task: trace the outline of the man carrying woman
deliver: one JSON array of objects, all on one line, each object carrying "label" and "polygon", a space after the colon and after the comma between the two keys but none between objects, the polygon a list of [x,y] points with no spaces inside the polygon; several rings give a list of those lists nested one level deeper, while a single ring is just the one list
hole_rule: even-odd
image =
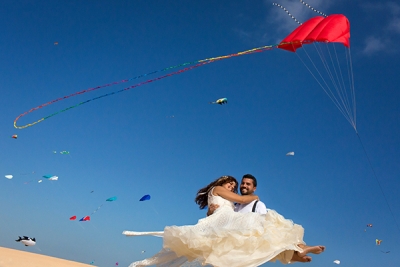
[{"label": "man carrying woman", "polygon": [[[285,218],[273,210],[269,210],[265,215],[254,212],[247,213],[235,212],[234,203],[246,204],[259,200],[257,195],[252,194],[238,195],[238,182],[233,176],[222,176],[199,190],[195,199],[201,210],[212,204],[218,205],[212,215],[199,220],[196,225],[180,226],[166,226],[163,232],[146,232],[155,235],[163,235],[163,250],[151,258],[132,263],[130,267],[158,265],[167,266],[184,266],[189,262],[197,261],[203,265],[209,264],[218,267],[245,267],[258,266],[266,262],[277,260],[285,264],[295,262],[308,262],[312,259],[306,254],[311,253],[318,254],[324,251],[325,246],[306,246],[303,240],[304,231],[303,227]],[[243,192],[250,192],[252,187],[243,182],[243,178],[241,187]],[[123,231],[124,235],[144,235],[139,232]]]}]

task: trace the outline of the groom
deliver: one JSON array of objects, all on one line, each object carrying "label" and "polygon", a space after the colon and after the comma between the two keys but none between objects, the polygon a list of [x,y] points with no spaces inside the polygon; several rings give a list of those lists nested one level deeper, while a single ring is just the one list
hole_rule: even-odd
[{"label": "groom", "polygon": [[[260,214],[266,214],[268,211],[264,203],[258,200],[255,200],[251,202],[246,204],[242,204],[236,203],[235,206],[235,212],[246,213],[252,212],[256,212]],[[240,185],[240,189],[241,195],[253,195],[256,190],[257,185],[257,181],[255,177],[250,174],[246,174],[242,176],[242,180]],[[215,204],[210,204],[207,212],[207,216],[211,215],[215,212],[214,211],[220,206]]]}]

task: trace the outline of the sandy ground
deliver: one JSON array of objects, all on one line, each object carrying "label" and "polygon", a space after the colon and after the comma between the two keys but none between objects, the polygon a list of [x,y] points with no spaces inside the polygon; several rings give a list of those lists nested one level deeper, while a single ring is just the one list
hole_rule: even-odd
[{"label": "sandy ground", "polygon": [[33,253],[27,252],[6,248],[0,247],[0,267],[86,267],[91,266],[91,267],[95,266],[72,261],[62,259]]}]

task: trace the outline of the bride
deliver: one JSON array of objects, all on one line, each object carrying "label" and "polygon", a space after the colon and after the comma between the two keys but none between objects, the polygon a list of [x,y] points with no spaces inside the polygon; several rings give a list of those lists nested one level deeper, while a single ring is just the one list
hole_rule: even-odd
[{"label": "bride", "polygon": [[269,210],[267,214],[263,215],[256,213],[240,213],[234,212],[234,203],[249,203],[259,198],[255,195],[249,195],[241,196],[237,194],[238,186],[237,180],[231,176],[222,176],[205,187],[199,190],[195,200],[202,210],[210,204],[215,204],[219,206],[212,215],[199,220],[196,225],[180,226],[166,226],[163,232],[140,232],[126,231],[122,233],[128,236],[150,235],[163,237],[163,249],[153,257],[132,263],[129,267],[149,266],[154,265],[167,267],[212,265],[216,267],[245,267],[258,266],[266,262],[277,260],[284,264],[295,262],[310,262],[311,258],[306,254],[310,253],[319,254],[325,250],[325,246],[306,246],[303,240],[304,230],[302,226],[295,224],[273,210]]}]

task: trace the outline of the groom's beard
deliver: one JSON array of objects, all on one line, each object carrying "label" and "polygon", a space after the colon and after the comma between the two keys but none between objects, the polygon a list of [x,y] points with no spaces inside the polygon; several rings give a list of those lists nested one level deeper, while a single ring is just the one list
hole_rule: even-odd
[{"label": "groom's beard", "polygon": [[247,189],[240,189],[241,195],[250,195],[254,193],[255,192]]}]

